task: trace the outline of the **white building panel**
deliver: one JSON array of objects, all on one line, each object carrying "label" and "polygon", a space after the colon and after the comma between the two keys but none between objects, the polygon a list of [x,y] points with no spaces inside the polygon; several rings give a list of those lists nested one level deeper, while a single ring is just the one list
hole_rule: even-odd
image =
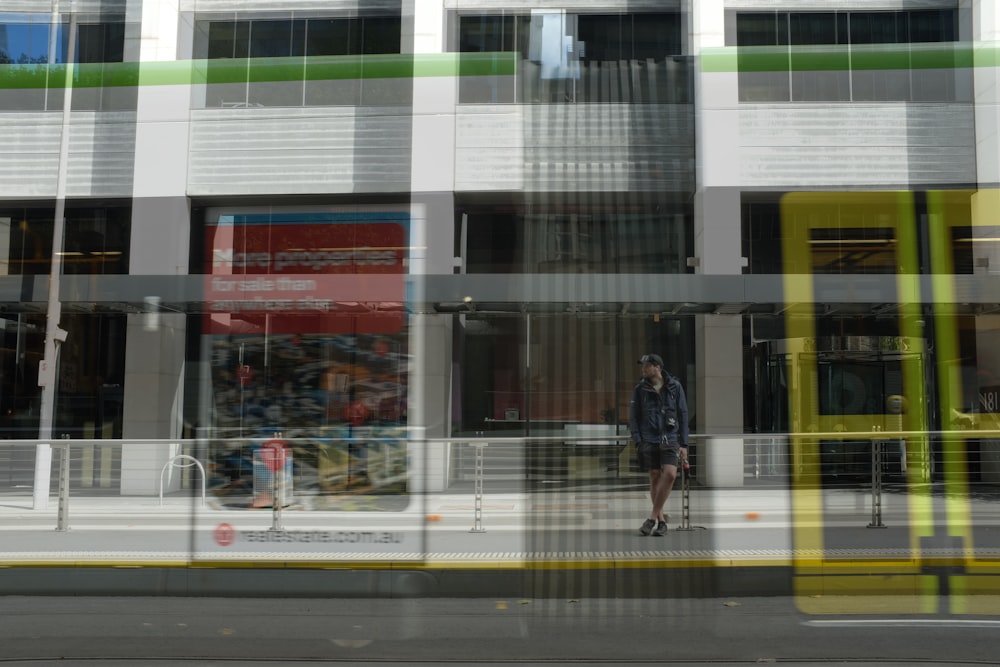
[{"label": "white building panel", "polygon": [[[970,104],[928,105],[894,103],[882,105],[741,105],[739,113],[740,179],[742,187],[824,186],[833,187],[969,183],[976,180],[974,116]],[[716,159],[728,159],[720,154]]]},{"label": "white building panel", "polygon": [[306,193],[331,193],[407,191],[410,183],[411,120],[408,108],[384,110],[341,108],[192,110],[191,139],[188,193],[193,196],[219,194]]},{"label": "white building panel", "polygon": [[[71,120],[67,180],[67,195],[72,197],[103,196],[130,196],[133,167],[135,123],[135,113],[98,113],[74,112]],[[0,197],[55,197],[62,126],[62,112],[4,114],[4,131],[0,137],[0,152],[6,157],[0,169]]]},{"label": "white building panel", "polygon": [[694,133],[693,118],[689,107],[682,105],[572,105],[568,104],[515,107],[460,107],[458,111],[456,150],[456,190],[467,191],[511,189],[537,191],[589,191],[652,187],[676,189],[691,187]]}]

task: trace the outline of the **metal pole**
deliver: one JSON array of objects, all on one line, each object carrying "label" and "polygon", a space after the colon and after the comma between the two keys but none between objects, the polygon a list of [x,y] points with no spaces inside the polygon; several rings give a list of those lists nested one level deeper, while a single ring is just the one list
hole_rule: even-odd
[{"label": "metal pole", "polygon": [[[483,479],[484,474],[483,449],[488,443],[477,442],[472,444],[475,449],[475,465],[474,488],[475,492],[474,501],[474,526],[469,532],[477,533],[486,532],[482,524]],[[482,431],[477,434],[482,437]]]},{"label": "metal pole", "polygon": [[692,526],[690,522],[690,465],[685,461],[679,467],[679,474],[681,478],[682,505],[681,518],[681,523],[677,530],[685,531],[689,531],[706,528],[702,526]]},{"label": "metal pole", "polygon": [[[61,308],[59,289],[64,241],[66,185],[67,179],[73,80],[73,67],[76,44],[76,23],[75,0],[71,0],[68,42],[66,58],[60,147],[57,177],[46,323],[46,333],[43,358],[39,363],[38,384],[41,388],[39,435],[40,443],[36,446],[35,469],[33,492],[33,509],[44,509],[48,507],[51,478],[51,445],[47,442],[51,439],[54,419],[55,397],[59,346],[66,338],[67,332],[60,328]],[[51,31],[55,31],[59,23],[59,0],[53,0]]]},{"label": "metal pole", "polygon": [[70,476],[70,451],[69,434],[64,434],[63,439],[67,441],[60,444],[60,461],[59,494],[57,522],[56,531],[64,532],[69,529],[69,498]]},{"label": "metal pole", "polygon": [[761,466],[760,462],[761,454],[761,440],[757,437],[754,441],[754,478],[760,480]]},{"label": "metal pole", "polygon": [[680,530],[690,530],[690,494],[689,469],[687,463],[681,465],[680,470],[682,485],[682,502],[681,523]]},{"label": "metal pole", "polygon": [[[275,531],[283,531],[282,523],[281,508],[283,502],[284,481],[285,467],[287,456],[286,449],[283,447],[274,454],[279,458],[272,474],[272,525],[270,530]],[[276,431],[273,438],[280,439],[281,433]]]},{"label": "metal pole", "polygon": [[883,440],[874,440],[872,450],[872,513],[871,522],[866,526],[869,528],[886,528],[882,521],[882,502],[881,498],[882,490],[882,460]]}]

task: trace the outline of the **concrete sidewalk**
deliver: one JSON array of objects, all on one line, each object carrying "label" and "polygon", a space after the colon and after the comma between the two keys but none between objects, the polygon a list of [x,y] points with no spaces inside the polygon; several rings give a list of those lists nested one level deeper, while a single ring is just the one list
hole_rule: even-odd
[{"label": "concrete sidewalk", "polygon": [[54,498],[46,510],[32,510],[30,496],[0,496],[0,594],[9,593],[315,595],[458,595],[531,594],[669,595],[789,594],[799,561],[868,570],[878,562],[879,583],[913,579],[915,562],[1000,561],[1000,502],[991,497],[968,498],[968,526],[935,525],[932,516],[945,517],[944,497],[889,493],[882,495],[881,529],[872,529],[871,493],[857,490],[825,490],[814,498],[821,511],[813,515],[793,506],[792,493],[782,488],[691,489],[687,526],[683,522],[683,495],[676,491],[669,500],[670,530],[665,537],[642,537],[637,529],[648,511],[648,496],[641,489],[578,487],[544,492],[486,493],[481,500],[481,521],[476,525],[476,497],[466,493],[413,494],[405,504],[395,497],[395,511],[372,510],[380,504],[365,496],[339,498],[339,510],[306,510],[302,502],[282,510],[277,518],[271,508],[243,509],[187,497],[123,497],[75,496],[70,499],[67,531],[57,531],[58,502]]},{"label": "concrete sidewalk", "polygon": [[[407,532],[411,548],[405,552],[483,554],[496,553],[498,535],[508,553],[523,549],[521,556],[531,558],[533,545],[551,542],[549,535],[561,534],[581,552],[593,551],[585,546],[611,541],[643,550],[663,550],[668,541],[646,540],[630,544],[648,510],[648,498],[643,490],[579,488],[556,491],[483,494],[480,521],[476,523],[476,498],[470,494],[442,493],[409,496],[397,511],[377,511],[372,496],[345,497],[340,510],[309,510],[304,499],[296,499],[276,517],[271,508],[229,508],[210,496],[203,507],[200,498],[180,497],[124,497],[83,495],[70,497],[66,535],[80,536],[95,531],[119,535],[107,540],[107,553],[120,552],[117,546],[131,544],[128,533],[176,533],[181,553],[200,548],[229,555],[237,550],[215,531],[221,526],[236,533],[268,531],[332,533],[338,531]],[[863,490],[826,490],[820,494],[821,514],[794,508],[791,491],[779,487],[690,490],[688,522],[684,526],[683,495],[678,489],[669,500],[671,548],[698,541],[699,547],[737,549],[736,535],[746,542],[741,548],[758,549],[763,535],[790,556],[792,526],[821,530],[867,528],[873,521],[871,493]],[[23,534],[56,532],[59,501],[53,497],[47,509],[32,510],[30,496],[0,496],[0,560],[25,551],[30,542]],[[909,535],[913,522],[910,494],[888,492],[881,497],[881,523],[895,533]],[[968,502],[971,524],[982,528],[1000,525],[1000,501],[972,498]],[[297,535],[265,542],[272,547],[282,543],[289,558],[298,553],[317,554],[324,536]],[[705,532],[699,541],[681,534],[683,526]],[[368,555],[402,553],[400,548],[366,549]],[[344,548],[323,551],[335,559]],[[412,538],[420,537],[419,549]]]}]

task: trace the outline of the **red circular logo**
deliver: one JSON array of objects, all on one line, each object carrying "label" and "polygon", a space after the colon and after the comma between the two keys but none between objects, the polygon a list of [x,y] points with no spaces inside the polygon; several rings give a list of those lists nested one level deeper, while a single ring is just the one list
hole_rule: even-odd
[{"label": "red circular logo", "polygon": [[214,530],[214,540],[221,546],[229,546],[236,540],[236,531],[233,526],[227,523],[220,523]]},{"label": "red circular logo", "polygon": [[285,444],[280,440],[275,439],[267,442],[262,446],[260,454],[262,462],[273,472],[279,471],[285,464]]}]

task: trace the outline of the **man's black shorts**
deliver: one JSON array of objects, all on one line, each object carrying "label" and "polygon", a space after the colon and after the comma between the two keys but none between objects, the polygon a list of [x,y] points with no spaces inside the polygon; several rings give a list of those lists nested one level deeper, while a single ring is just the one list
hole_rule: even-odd
[{"label": "man's black shorts", "polygon": [[656,443],[642,442],[637,445],[637,456],[640,469],[645,472],[655,469],[659,469],[663,466],[669,465],[677,467],[679,463],[679,442]]}]

